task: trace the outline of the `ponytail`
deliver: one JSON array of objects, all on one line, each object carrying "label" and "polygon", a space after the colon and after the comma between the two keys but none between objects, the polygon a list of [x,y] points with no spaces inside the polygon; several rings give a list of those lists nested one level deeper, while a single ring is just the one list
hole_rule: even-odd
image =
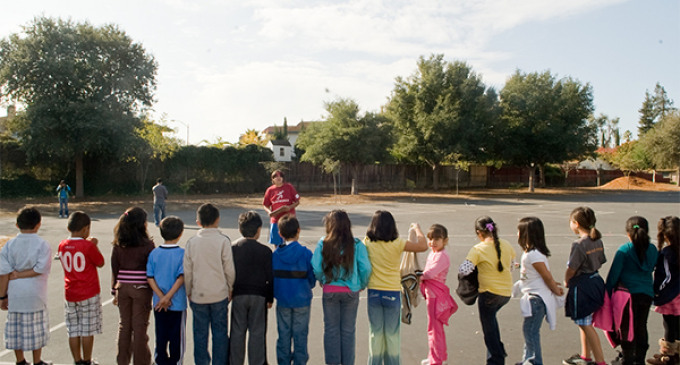
[{"label": "ponytail", "polygon": [[477,219],[475,223],[475,230],[481,232],[486,237],[490,236],[493,237],[494,243],[494,247],[497,253],[498,263],[497,267],[499,272],[502,272],[504,269],[503,265],[501,261],[501,257],[502,253],[498,236],[498,230],[495,224],[491,218],[487,216],[484,216]]},{"label": "ponytail", "polygon": [[600,231],[595,228],[596,220],[595,214],[593,210],[589,207],[581,206],[573,210],[570,216],[570,220],[577,222],[580,228],[587,231],[588,235],[591,240],[596,241],[602,238]]},{"label": "ponytail", "polygon": [[626,230],[636,251],[638,258],[641,263],[644,263],[647,251],[650,243],[650,239],[648,233],[649,228],[648,226],[648,222],[645,218],[638,216],[633,216],[626,221]]},{"label": "ponytail", "polygon": [[667,245],[671,247],[675,252],[676,254],[680,255],[680,218],[673,216],[668,216],[660,219],[657,227],[658,229],[657,241],[658,239],[658,250],[660,251]]}]

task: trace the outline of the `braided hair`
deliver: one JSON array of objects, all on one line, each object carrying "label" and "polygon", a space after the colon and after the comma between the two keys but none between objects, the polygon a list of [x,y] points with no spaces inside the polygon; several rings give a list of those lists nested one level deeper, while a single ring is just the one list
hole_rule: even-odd
[{"label": "braided hair", "polygon": [[504,268],[501,261],[501,253],[500,242],[498,236],[498,230],[495,223],[490,217],[486,216],[482,216],[476,220],[475,225],[475,229],[479,232],[485,237],[493,236],[494,244],[498,259],[498,263],[497,267],[499,272],[503,272]]}]

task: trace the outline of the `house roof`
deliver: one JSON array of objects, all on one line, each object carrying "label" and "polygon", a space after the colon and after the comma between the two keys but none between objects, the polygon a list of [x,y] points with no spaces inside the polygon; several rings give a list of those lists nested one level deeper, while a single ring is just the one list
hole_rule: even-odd
[{"label": "house roof", "polygon": [[[288,126],[287,129],[288,134],[299,134],[302,130],[303,129],[314,123],[318,123],[320,122],[312,121],[301,121],[301,122],[294,126]],[[273,126],[270,126],[263,130],[263,133],[269,134],[273,134],[276,128],[282,129],[284,127],[280,126],[275,126],[277,125]]]},{"label": "house roof", "polygon": [[285,139],[280,139],[278,140],[270,140],[270,143],[274,146],[286,146],[290,147],[291,145],[289,141]]}]

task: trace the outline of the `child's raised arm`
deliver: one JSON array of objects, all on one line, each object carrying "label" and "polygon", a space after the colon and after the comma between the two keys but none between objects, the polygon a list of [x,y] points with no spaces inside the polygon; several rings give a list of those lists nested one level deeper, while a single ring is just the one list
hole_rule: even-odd
[{"label": "child's raised arm", "polygon": [[428,249],[427,240],[421,229],[420,225],[417,223],[412,223],[408,231],[414,230],[417,236],[417,241],[407,241],[404,247],[404,251],[413,252],[423,252]]}]

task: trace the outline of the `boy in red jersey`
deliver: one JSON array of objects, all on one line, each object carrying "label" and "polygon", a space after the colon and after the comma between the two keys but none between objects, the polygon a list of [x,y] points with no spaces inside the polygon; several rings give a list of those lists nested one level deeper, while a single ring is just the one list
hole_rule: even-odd
[{"label": "boy in red jersey", "polygon": [[283,243],[283,240],[279,234],[278,227],[278,221],[285,216],[295,216],[295,209],[299,204],[299,195],[293,186],[289,183],[285,182],[283,172],[279,170],[275,170],[271,175],[273,185],[266,190],[263,202],[263,206],[270,218],[270,226],[269,243],[277,246]]},{"label": "boy in red jersey", "polygon": [[86,213],[78,211],[71,214],[69,218],[67,227],[72,236],[64,240],[59,244],[58,253],[64,270],[65,290],[65,318],[69,340],[69,346],[76,365],[92,365],[97,364],[92,358],[94,335],[102,333],[102,309],[100,297],[101,291],[97,269],[103,267],[105,262],[104,258],[97,246],[98,240],[90,236],[91,219]]}]

